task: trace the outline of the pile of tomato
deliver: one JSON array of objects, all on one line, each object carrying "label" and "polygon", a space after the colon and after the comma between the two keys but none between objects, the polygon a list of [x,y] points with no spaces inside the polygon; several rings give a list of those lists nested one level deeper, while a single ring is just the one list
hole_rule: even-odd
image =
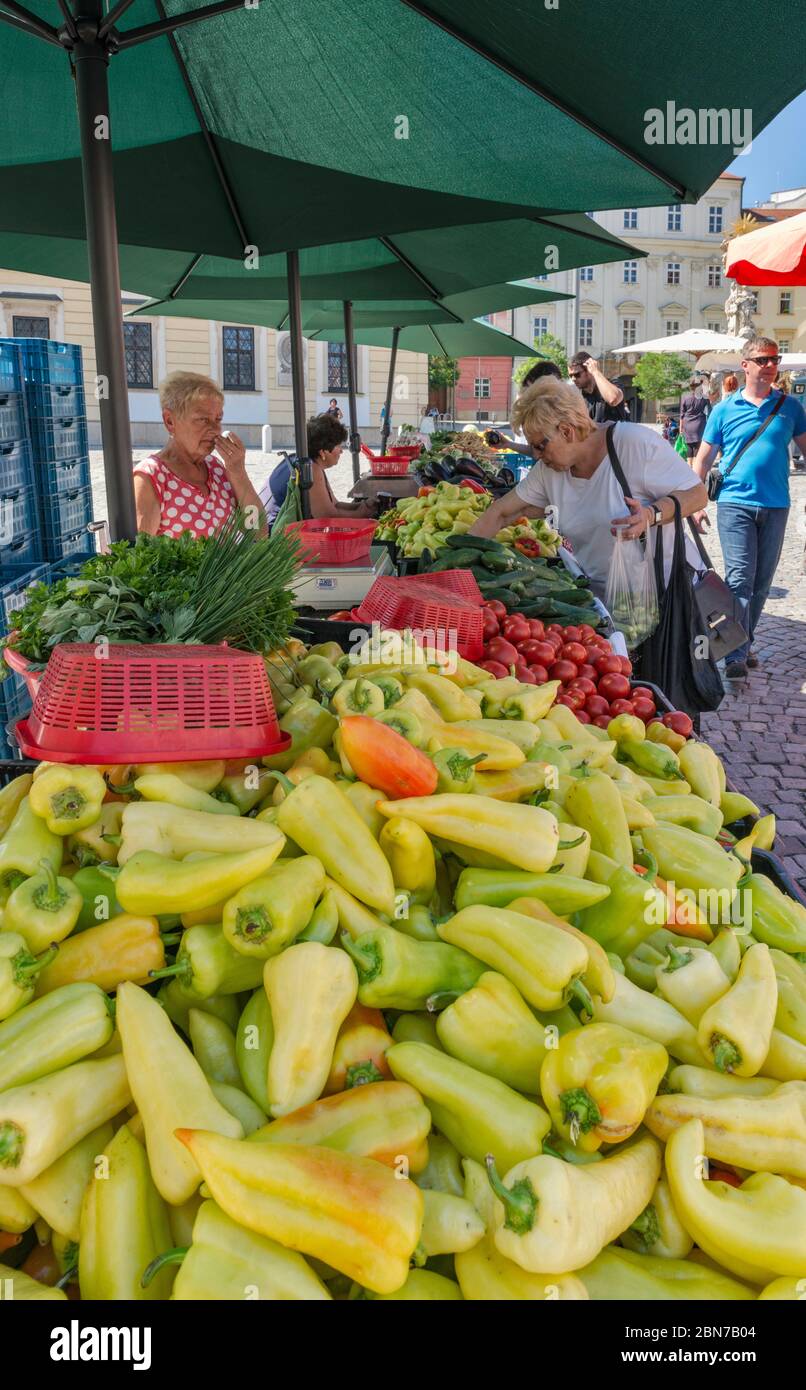
[{"label": "pile of tomato", "polygon": [[[610,720],[620,714],[634,714],[646,724],[658,717],[654,695],[650,687],[631,685],[632,665],[628,657],[617,656],[608,640],[588,624],[562,625],[508,613],[503,603],[491,600],[484,605],[483,631],[485,646],[483,658],[476,663],[499,679],[513,674],[526,683],[541,684],[555,680],[562,682],[556,700],[572,709],[580,721],[606,728]],[[663,724],[688,738],[693,722],[684,712],[674,712],[663,716]]]}]

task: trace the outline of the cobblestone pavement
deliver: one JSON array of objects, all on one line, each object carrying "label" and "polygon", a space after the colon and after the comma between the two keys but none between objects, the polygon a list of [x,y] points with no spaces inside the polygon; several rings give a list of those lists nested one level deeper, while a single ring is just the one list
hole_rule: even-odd
[{"label": "cobblestone pavement", "polygon": [[[777,818],[776,850],[793,876],[806,891],[806,575],[804,571],[804,543],[806,539],[806,475],[793,475],[791,512],[781,563],[756,635],[755,649],[761,664],[744,682],[726,683],[726,697],[718,712],[703,716],[702,732],[723,760],[733,783]],[[247,450],[247,466],[251,479],[259,489],[280,457],[277,453],[265,455],[258,449]],[[101,451],[91,453],[93,492],[96,518],[105,517],[106,508]],[[347,451],[329,477],[338,497],[346,500],[352,483],[352,461]],[[705,540],[716,568],[721,571],[722,560],[712,505],[712,527]],[[134,451],[137,458],[146,457],[148,449]]]},{"label": "cobblestone pavement", "polygon": [[[792,506],[782,557],[765,610],[756,633],[755,650],[761,664],[743,681],[726,683],[726,697],[718,712],[702,717],[702,733],[723,760],[731,780],[766,812],[774,811],[777,821],[776,853],[806,891],[806,575],[804,571],[804,543],[806,539],[806,475],[793,475],[791,482]],[[711,506],[712,529],[704,539],[716,568],[721,571],[721,554]]]}]

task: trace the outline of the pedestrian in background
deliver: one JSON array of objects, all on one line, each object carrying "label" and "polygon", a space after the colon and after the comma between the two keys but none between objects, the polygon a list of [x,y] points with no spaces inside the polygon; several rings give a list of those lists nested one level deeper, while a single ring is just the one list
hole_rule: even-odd
[{"label": "pedestrian in background", "polygon": [[697,377],[692,377],[689,383],[689,391],[681,398],[680,409],[680,429],[687,446],[687,456],[690,460],[695,456],[702,441],[706,423],[708,403],[706,395]]},{"label": "pedestrian in background", "polygon": [[623,393],[618,385],[606,378],[600,370],[595,360],[586,351],[580,351],[573,356],[569,364],[569,377],[582,394],[591,419],[596,423],[624,421],[629,418],[629,413],[625,410]]}]

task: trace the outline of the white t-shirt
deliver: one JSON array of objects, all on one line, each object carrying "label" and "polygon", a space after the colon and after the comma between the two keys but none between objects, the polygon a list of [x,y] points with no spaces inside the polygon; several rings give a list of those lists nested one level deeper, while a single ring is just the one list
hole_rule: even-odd
[{"label": "white t-shirt", "polygon": [[[574,477],[569,471],[556,472],[538,461],[514,490],[525,503],[542,508],[553,506],[557,512],[555,527],[570,540],[576,558],[590,579],[593,591],[600,597],[604,596],[614,539],[610,522],[629,513],[622,491],[606,454],[590,479]],[[613,442],[632,497],[649,506],[671,492],[688,490],[699,483],[700,479],[664,438],[648,426],[618,421],[614,427]],[[668,581],[675,529],[666,524],[662,529],[664,546],[665,576]],[[693,540],[687,535],[686,550],[688,562],[699,571],[703,566]]]}]

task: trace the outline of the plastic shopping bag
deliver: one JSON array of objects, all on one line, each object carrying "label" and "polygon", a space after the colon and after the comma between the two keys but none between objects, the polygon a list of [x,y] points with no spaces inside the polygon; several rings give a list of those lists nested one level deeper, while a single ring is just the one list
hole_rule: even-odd
[{"label": "plastic shopping bag", "polygon": [[633,650],[655,630],[659,619],[659,606],[653,559],[652,538],[649,533],[645,539],[626,540],[617,535],[614,542],[607,580],[605,603],[615,627],[623,633],[628,650]]}]

